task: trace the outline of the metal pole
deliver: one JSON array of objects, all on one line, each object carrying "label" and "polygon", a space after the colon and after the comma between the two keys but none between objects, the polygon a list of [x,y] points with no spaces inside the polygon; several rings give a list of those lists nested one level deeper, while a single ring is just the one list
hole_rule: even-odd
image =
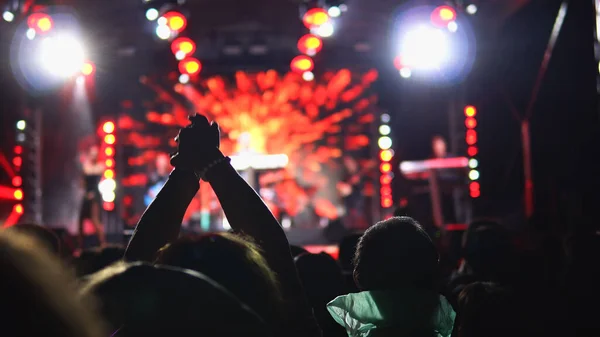
[{"label": "metal pole", "polygon": [[524,176],[525,185],[524,186],[524,192],[525,214],[528,218],[532,216],[534,211],[533,188],[533,184],[531,162],[532,161],[531,156],[530,128],[529,123],[526,119],[520,123],[521,125],[522,148],[523,154]]}]

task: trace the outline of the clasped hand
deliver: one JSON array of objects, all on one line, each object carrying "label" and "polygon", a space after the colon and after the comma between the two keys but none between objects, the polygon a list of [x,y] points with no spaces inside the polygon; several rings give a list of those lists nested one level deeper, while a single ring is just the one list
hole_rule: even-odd
[{"label": "clasped hand", "polygon": [[177,168],[189,169],[197,172],[201,172],[205,171],[209,164],[224,156],[219,149],[220,143],[220,133],[218,124],[215,122],[210,123],[204,115],[195,114],[194,116],[189,117],[191,124],[180,130],[176,140],[178,144],[178,150],[171,158],[171,165]]}]

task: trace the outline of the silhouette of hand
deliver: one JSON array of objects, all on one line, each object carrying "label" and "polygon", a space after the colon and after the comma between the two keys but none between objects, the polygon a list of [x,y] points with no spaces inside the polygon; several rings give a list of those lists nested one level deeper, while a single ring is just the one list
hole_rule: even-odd
[{"label": "silhouette of hand", "polygon": [[218,124],[215,122],[210,123],[206,117],[202,115],[197,114],[189,117],[191,124],[185,128],[181,129],[176,139],[178,143],[178,151],[171,159],[171,164],[176,167],[191,169],[197,172],[203,171],[209,163],[222,156],[219,150],[220,142],[220,134]]}]

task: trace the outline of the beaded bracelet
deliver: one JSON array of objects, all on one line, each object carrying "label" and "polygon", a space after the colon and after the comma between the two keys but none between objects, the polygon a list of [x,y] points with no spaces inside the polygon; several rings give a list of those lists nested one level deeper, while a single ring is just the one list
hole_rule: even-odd
[{"label": "beaded bracelet", "polygon": [[198,176],[202,179],[206,181],[205,177],[208,171],[214,167],[222,163],[231,161],[231,157],[224,156],[222,157],[217,159],[207,165],[203,170],[198,172]]}]

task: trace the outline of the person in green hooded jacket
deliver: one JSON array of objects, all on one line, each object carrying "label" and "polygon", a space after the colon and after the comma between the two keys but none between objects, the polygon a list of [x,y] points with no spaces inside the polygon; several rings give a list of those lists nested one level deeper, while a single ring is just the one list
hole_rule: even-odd
[{"label": "person in green hooded jacket", "polygon": [[451,337],[456,314],[447,300],[440,294],[439,255],[431,239],[418,222],[409,217],[395,217],[379,222],[367,230],[360,239],[355,253],[353,277],[361,292],[340,296],[329,303],[327,307],[334,320],[345,328],[349,337],[401,337],[405,336],[416,337]]}]

